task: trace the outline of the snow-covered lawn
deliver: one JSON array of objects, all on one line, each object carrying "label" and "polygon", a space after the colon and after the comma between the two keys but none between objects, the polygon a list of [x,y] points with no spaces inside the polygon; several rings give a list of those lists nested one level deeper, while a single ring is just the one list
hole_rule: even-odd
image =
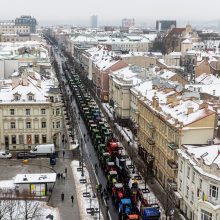
[{"label": "snow-covered lawn", "polygon": [[[86,220],[90,220],[94,219],[95,216],[98,216],[98,212],[94,217],[89,214],[87,214],[86,209],[92,207],[90,208],[98,208],[99,206],[97,198],[93,198],[93,194],[94,194],[90,181],[89,176],[89,174],[85,166],[84,171],[84,177],[81,177],[81,172],[78,172],[77,169],[79,166],[79,162],[77,161],[72,161],[71,166],[74,178],[76,189],[77,196],[77,200],[79,205],[80,211],[80,219]],[[83,193],[85,193],[86,191],[86,186],[87,188],[87,192],[89,192],[90,192],[91,198],[83,197]],[[82,184],[80,183],[80,179],[86,179],[87,181],[87,185],[86,183]],[[99,219],[103,219],[102,213],[99,214],[101,214],[101,218]],[[91,202],[91,206],[90,205]]]}]

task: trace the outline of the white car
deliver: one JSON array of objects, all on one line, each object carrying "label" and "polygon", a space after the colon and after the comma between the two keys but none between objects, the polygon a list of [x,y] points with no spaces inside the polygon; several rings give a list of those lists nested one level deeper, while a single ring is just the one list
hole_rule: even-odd
[{"label": "white car", "polygon": [[1,151],[0,152],[0,158],[3,159],[8,159],[12,158],[12,155],[9,151],[3,150]]}]

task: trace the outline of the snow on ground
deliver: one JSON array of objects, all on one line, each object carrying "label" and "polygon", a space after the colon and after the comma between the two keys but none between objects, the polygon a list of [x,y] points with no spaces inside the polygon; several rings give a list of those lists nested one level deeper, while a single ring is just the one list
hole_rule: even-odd
[{"label": "snow on ground", "polygon": [[[76,188],[77,200],[79,205],[80,211],[80,219],[87,220],[94,220],[98,215],[99,214],[95,214],[93,218],[90,214],[87,214],[86,209],[89,208],[90,208],[90,202],[91,204],[91,208],[97,208],[99,207],[97,198],[93,198],[93,194],[94,194],[90,181],[89,176],[89,174],[85,166],[84,171],[84,177],[81,176],[81,172],[78,172],[77,169],[79,166],[79,162],[74,160],[73,162],[72,160],[71,166],[74,178]],[[86,185],[87,187],[87,192],[89,192],[90,192],[91,196],[91,198],[83,197],[83,193],[85,193],[86,191]],[[87,180],[87,184],[82,184],[80,183],[80,179],[85,179]],[[100,219],[104,220],[104,219],[101,212],[101,217]]]},{"label": "snow on ground", "polygon": [[0,181],[0,189],[2,190],[6,190],[13,189],[11,190],[15,189],[15,187],[14,180],[2,180],[4,181]]},{"label": "snow on ground", "polygon": [[113,113],[112,115],[113,110],[111,106],[107,103],[103,103],[102,105],[110,118],[113,120]]}]

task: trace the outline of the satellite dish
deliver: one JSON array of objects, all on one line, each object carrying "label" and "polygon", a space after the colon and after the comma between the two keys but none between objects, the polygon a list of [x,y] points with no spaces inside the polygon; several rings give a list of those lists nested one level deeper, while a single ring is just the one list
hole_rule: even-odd
[{"label": "satellite dish", "polygon": [[183,91],[183,85],[182,84],[178,84],[176,87],[176,92],[180,93],[181,92]]}]

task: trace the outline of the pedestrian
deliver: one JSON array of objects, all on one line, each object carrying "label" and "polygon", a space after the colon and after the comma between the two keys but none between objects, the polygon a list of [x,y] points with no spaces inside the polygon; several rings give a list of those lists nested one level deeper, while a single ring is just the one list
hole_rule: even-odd
[{"label": "pedestrian", "polygon": [[57,177],[59,181],[60,178],[60,173],[57,173]]},{"label": "pedestrian", "polygon": [[60,174],[61,179],[63,179],[63,173]]},{"label": "pedestrian", "polygon": [[87,142],[89,142],[89,137],[87,137]]},{"label": "pedestrian", "polygon": [[65,151],[63,151],[63,159],[65,155]]},{"label": "pedestrian", "polygon": [[65,171],[63,174],[63,178],[65,181],[66,176]]},{"label": "pedestrian", "polygon": [[100,182],[99,187],[100,193],[102,190],[102,184]]},{"label": "pedestrian", "polygon": [[104,194],[102,190],[101,195],[102,200],[103,198],[103,196]]},{"label": "pedestrian", "polygon": [[73,204],[74,198],[73,194],[71,197],[72,204]]},{"label": "pedestrian", "polygon": [[64,193],[62,191],[61,196],[61,200],[64,201]]},{"label": "pedestrian", "polygon": [[65,167],[65,174],[67,174],[67,167]]}]

